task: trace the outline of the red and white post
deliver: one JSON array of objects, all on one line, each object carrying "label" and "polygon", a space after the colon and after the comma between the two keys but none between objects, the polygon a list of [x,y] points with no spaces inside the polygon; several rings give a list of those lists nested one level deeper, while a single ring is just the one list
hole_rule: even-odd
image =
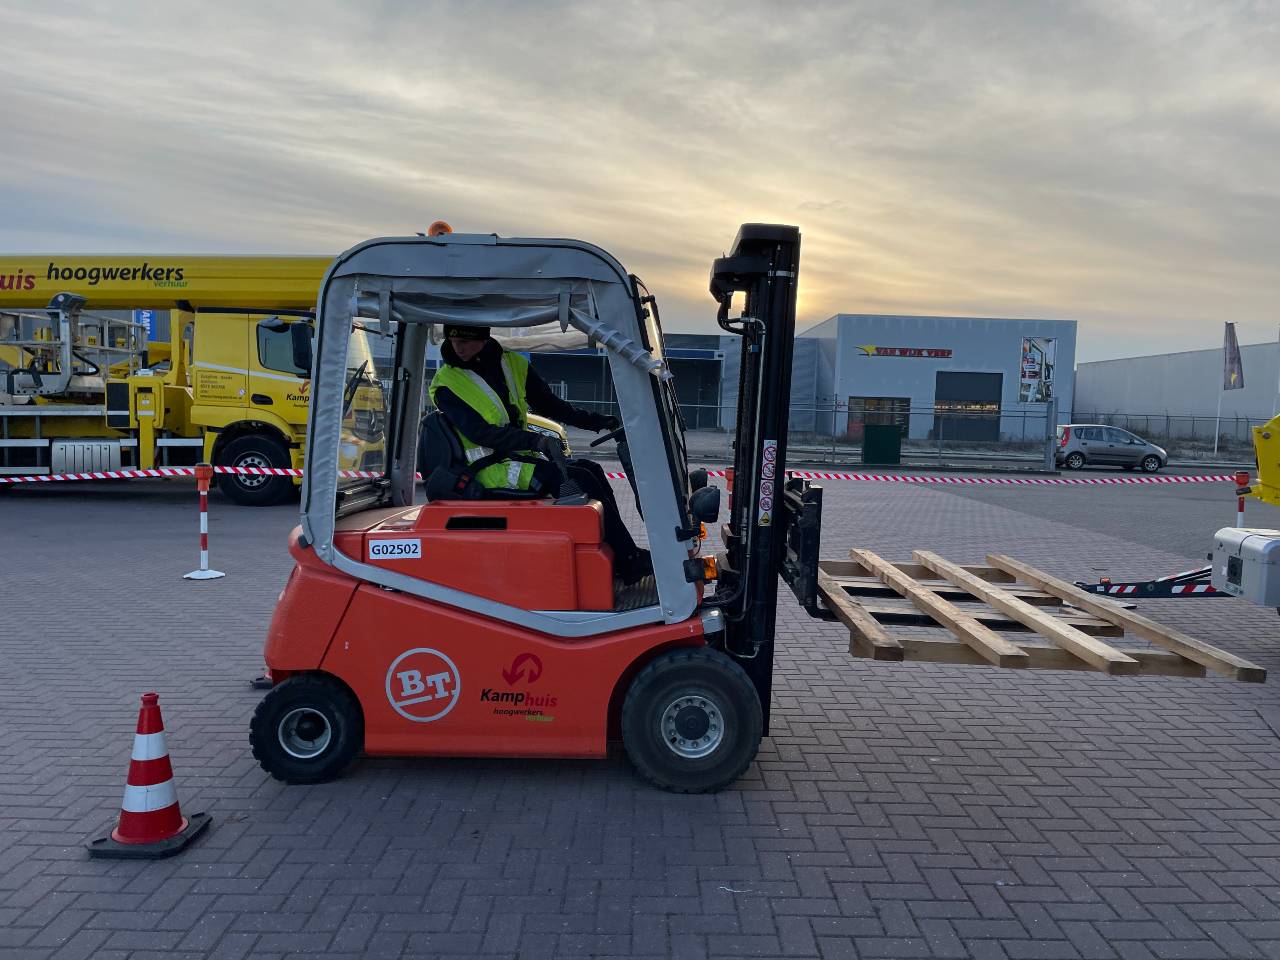
[{"label": "red and white post", "polygon": [[195,468],[195,475],[198,483],[200,518],[200,566],[197,570],[184,574],[184,579],[206,580],[224,577],[225,573],[210,569],[208,562],[208,492],[214,469],[209,463],[200,463]]},{"label": "red and white post", "polygon": [[1245,497],[1249,491],[1250,474],[1244,470],[1236,473],[1234,477],[1237,489],[1237,528],[1244,528],[1244,523]]}]

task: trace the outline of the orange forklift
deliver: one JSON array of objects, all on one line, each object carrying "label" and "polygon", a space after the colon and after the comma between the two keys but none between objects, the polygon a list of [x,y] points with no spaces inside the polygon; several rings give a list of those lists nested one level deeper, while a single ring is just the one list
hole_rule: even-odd
[{"label": "orange forklift", "polygon": [[[705,525],[719,520],[720,490],[687,464],[684,429],[654,296],[612,256],[587,242],[456,234],[370,240],[336,258],[319,294],[301,521],[288,543],[296,562],[269,627],[264,656],[272,685],[251,720],[251,748],[265,770],[284,781],[309,784],[338,776],[359,751],[382,756],[605,757],[609,741],[620,739],[638,772],[659,787],[680,792],[718,791],[744,774],[769,729],[777,576],[816,614],[821,488],[784,477],[800,236],[792,225],[745,224],[727,256],[713,261],[710,286],[722,329],[741,338],[734,466],[737,491],[723,529],[724,553],[701,557]],[[614,578],[612,553],[602,537],[601,506],[566,486],[554,501],[511,489],[416,504],[414,475],[420,434],[447,446],[452,431],[420,430],[427,344],[447,322],[506,328],[574,330],[606,350],[623,426],[603,439],[623,442],[654,573],[632,585]],[[342,427],[359,384],[373,379],[391,385],[384,419],[358,435]],[[377,475],[354,475],[340,464],[360,461],[359,444],[383,444],[385,468]],[[434,461],[466,470],[458,450],[430,450]],[[370,353],[348,345],[371,334],[383,345]],[[740,316],[730,316],[735,294],[743,294]]]}]

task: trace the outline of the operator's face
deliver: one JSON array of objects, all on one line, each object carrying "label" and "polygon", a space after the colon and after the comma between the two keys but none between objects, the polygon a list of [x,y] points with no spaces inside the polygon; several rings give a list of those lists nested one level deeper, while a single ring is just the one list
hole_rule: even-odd
[{"label": "operator's face", "polygon": [[480,352],[485,344],[485,340],[478,340],[450,337],[449,342],[456,355],[464,362],[468,362]]}]

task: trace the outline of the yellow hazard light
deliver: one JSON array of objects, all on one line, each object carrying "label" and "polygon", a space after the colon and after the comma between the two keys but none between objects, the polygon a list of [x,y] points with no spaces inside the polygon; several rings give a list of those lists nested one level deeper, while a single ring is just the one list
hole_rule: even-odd
[{"label": "yellow hazard light", "polygon": [[430,224],[427,230],[427,237],[434,237],[446,234],[451,234],[453,231],[452,227],[445,221],[441,220],[436,220]]},{"label": "yellow hazard light", "polygon": [[711,582],[718,580],[718,565],[715,557],[706,557],[702,559],[703,567],[704,581]]}]

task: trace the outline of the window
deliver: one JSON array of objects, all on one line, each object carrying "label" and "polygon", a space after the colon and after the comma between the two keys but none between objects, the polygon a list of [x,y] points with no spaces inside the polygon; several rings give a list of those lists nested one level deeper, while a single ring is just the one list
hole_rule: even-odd
[{"label": "window", "polygon": [[1124,431],[1114,428],[1106,428],[1107,441],[1114,444],[1128,444],[1134,440],[1133,436]]},{"label": "window", "polygon": [[1104,439],[1103,428],[1097,427],[1081,427],[1079,433],[1080,439],[1088,441],[1100,441]]},{"label": "window", "polygon": [[294,362],[293,340],[290,329],[292,324],[280,318],[270,318],[259,323],[257,327],[258,359],[263,368],[290,374],[301,377],[309,377],[311,371],[297,366]]}]

